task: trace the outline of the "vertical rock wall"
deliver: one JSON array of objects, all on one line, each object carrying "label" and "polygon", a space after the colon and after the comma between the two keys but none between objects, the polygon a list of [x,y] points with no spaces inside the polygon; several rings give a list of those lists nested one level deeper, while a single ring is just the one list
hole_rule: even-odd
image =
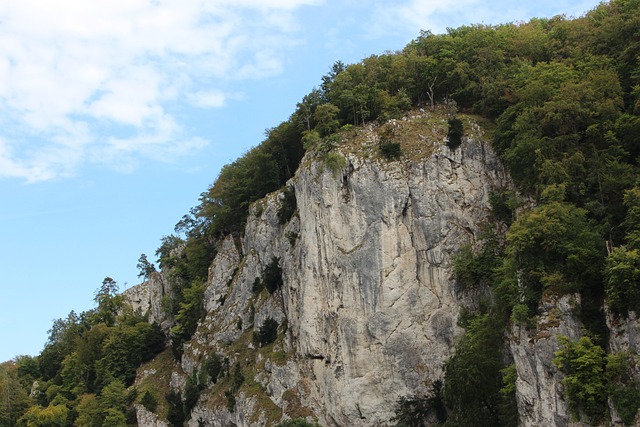
[{"label": "vertical rock wall", "polygon": [[[462,302],[456,292],[450,257],[462,244],[479,240],[480,226],[489,216],[488,192],[509,185],[506,173],[487,143],[467,139],[456,151],[439,144],[427,159],[387,162],[346,154],[346,167],[336,175],[320,159],[306,158],[290,183],[295,189],[298,211],[290,221],[280,225],[277,214],[283,194],[274,193],[252,206],[244,236],[226,238],[211,266],[205,292],[206,317],[185,349],[179,370],[172,373],[172,388],[183,391],[187,376],[198,372],[207,358],[217,352],[250,373],[253,386],[240,389],[233,412],[226,407],[215,385],[209,384],[192,413],[189,425],[236,426],[269,425],[282,417],[311,416],[328,426],[353,426],[386,425],[393,416],[395,404],[400,396],[429,393],[432,382],[442,377],[444,362],[451,356],[456,338],[463,332],[456,323]],[[275,257],[282,269],[283,287],[272,294],[252,292],[252,286]],[[277,320],[281,337],[267,354],[248,338],[268,317]]]}]

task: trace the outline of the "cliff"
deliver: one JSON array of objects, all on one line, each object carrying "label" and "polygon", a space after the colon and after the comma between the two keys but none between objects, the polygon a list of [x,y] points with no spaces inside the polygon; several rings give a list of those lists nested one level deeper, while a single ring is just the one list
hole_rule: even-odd
[{"label": "cliff", "polygon": [[[452,356],[457,339],[465,332],[457,323],[461,309],[479,304],[472,292],[460,293],[452,267],[452,256],[465,243],[475,244],[481,240],[481,226],[490,219],[489,192],[510,187],[510,180],[481,127],[469,117],[465,118],[466,137],[460,147],[451,150],[445,142],[446,117],[423,113],[409,119],[392,122],[395,135],[405,135],[402,159],[390,161],[375,155],[380,129],[373,126],[360,130],[333,150],[345,159],[340,168],[329,167],[321,155],[308,153],[288,187],[296,192],[297,210],[284,224],[278,213],[285,202],[285,191],[273,193],[252,205],[243,236],[228,236],[219,247],[204,288],[205,314],[190,342],[186,343],[179,363],[167,366],[153,361],[139,370],[137,385],[185,394],[189,382],[201,377],[212,359],[224,360],[227,376],[217,380],[205,379],[187,425],[192,426],[271,426],[284,419],[306,417],[326,426],[390,425],[398,397],[430,394],[433,382],[443,378],[443,365]],[[574,425],[562,395],[561,374],[551,361],[559,347],[556,335],[578,338],[582,330],[575,314],[579,294],[542,302],[537,325],[531,328],[512,326],[505,338],[506,358],[514,363],[517,371],[516,392],[520,425]],[[128,300],[168,328],[170,321],[161,311],[161,296],[171,292],[166,274],[156,274],[149,282],[127,291]],[[138,423],[142,426],[165,426],[166,409],[158,409],[159,417],[138,404]],[[626,332],[637,327],[629,323],[617,326],[621,331],[610,345],[628,347],[638,334]],[[254,339],[272,321],[278,322],[276,341],[262,345]],[[257,286],[276,270],[282,281],[273,293]]]},{"label": "cliff", "polygon": [[[479,228],[489,214],[488,192],[508,185],[508,177],[477,125],[468,123],[474,134],[453,151],[442,140],[428,141],[423,137],[413,143],[429,155],[407,156],[398,162],[363,156],[361,152],[378,139],[374,126],[360,132],[359,143],[339,147],[346,161],[343,169],[335,171],[310,153],[288,185],[296,191],[297,212],[286,224],[280,224],[278,212],[284,193],[274,193],[253,205],[243,237],[227,237],[212,263],[205,289],[206,316],[185,348],[181,363],[172,373],[171,387],[183,391],[187,376],[202,368],[203,362],[215,352],[252,373],[253,377],[244,379],[254,387],[242,387],[233,412],[229,411],[219,395],[223,393],[219,384],[210,384],[193,410],[190,426],[202,420],[208,425],[266,425],[283,417],[316,416],[322,425],[373,425],[386,423],[392,418],[397,397],[417,393],[427,394],[433,381],[442,378],[444,362],[451,356],[456,337],[462,333],[456,322],[462,304],[451,268],[451,255],[464,243],[479,240]],[[148,282],[126,292],[129,300],[157,321],[162,319],[160,297],[166,293],[167,280],[158,274]],[[253,284],[275,258],[282,272],[282,286],[273,293],[252,291]],[[278,340],[266,348],[256,348],[250,337],[268,318],[278,322]],[[141,406],[139,424],[154,425]],[[397,121],[393,125],[400,130],[411,121]],[[447,127],[444,118],[434,126]],[[433,123],[424,133],[435,132]]]}]

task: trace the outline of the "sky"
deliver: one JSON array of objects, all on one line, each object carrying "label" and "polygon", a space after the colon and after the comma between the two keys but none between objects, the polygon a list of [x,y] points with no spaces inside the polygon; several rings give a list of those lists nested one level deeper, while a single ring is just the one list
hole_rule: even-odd
[{"label": "sky", "polygon": [[476,23],[491,24],[525,21],[533,17],[580,16],[600,3],[594,0],[540,0],[532,3],[519,0],[371,0],[145,0],[0,0],[0,362],[21,355],[38,355],[45,343],[53,320],[93,308],[94,293],[107,275],[117,281],[122,291],[140,282],[136,263],[143,252],[153,261],[162,237],[173,233],[174,226],[214,181],[222,167],[262,141],[266,130],[287,119],[303,96],[317,86],[336,60],[352,64],[370,55],[399,50],[425,30],[443,34],[447,28]]}]

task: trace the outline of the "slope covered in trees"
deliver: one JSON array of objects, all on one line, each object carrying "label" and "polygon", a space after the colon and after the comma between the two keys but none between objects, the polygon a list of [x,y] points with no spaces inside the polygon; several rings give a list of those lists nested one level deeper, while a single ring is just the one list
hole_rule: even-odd
[{"label": "slope covered in trees", "polygon": [[[397,425],[424,425],[427,419],[449,425],[516,425],[514,373],[502,338],[510,324],[531,325],[543,296],[580,293],[583,301],[580,315],[588,336],[579,342],[566,342],[555,364],[567,374],[567,396],[574,414],[594,423],[606,417],[606,398],[611,398],[627,424],[632,422],[639,401],[623,397],[638,395],[638,385],[633,378],[634,358],[618,354],[607,355],[603,308],[604,300],[618,317],[640,309],[640,189],[637,160],[640,153],[640,0],[616,0],[601,5],[577,20],[558,17],[494,26],[468,25],[437,35],[424,31],[401,51],[371,56],[356,64],[335,63],[317,88],[304,97],[288,120],[266,132],[265,140],[234,162],[224,167],[213,185],[201,195],[200,202],[176,226],[177,235],[165,236],[157,253],[161,269],[170,273],[175,288],[164,307],[175,323],[168,335],[177,358],[202,316],[203,282],[222,236],[242,233],[250,204],[282,186],[292,177],[306,152],[314,152],[338,169],[341,164],[334,149],[340,142],[339,135],[365,123],[398,118],[412,108],[431,108],[442,102],[457,105],[458,110],[484,116],[496,123],[494,146],[511,172],[517,191],[491,195],[494,219],[480,248],[463,248],[455,260],[459,282],[467,289],[482,289],[490,298],[460,319],[467,331],[445,369],[445,377],[432,396],[407,397],[398,404]],[[21,357],[0,367],[0,425],[124,425],[134,423],[126,408],[143,397],[130,388],[138,365],[163,349],[165,335],[138,316],[123,309],[110,281],[105,280],[94,311],[55,321],[44,349],[38,357]],[[392,159],[403,157],[400,147],[386,140],[380,155]],[[577,363],[588,358],[588,366]]]}]

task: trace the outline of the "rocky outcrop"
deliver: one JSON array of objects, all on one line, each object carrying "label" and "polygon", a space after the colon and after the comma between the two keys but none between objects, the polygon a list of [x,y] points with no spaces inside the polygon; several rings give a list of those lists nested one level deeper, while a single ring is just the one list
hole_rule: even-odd
[{"label": "rocky outcrop", "polygon": [[317,163],[302,170],[295,182],[300,222],[300,235],[291,255],[282,259],[286,280],[283,295],[295,352],[299,357],[306,358],[304,377],[315,378],[310,397],[326,425],[371,425],[391,419],[394,401],[401,395],[426,392],[431,382],[441,377],[443,363],[450,357],[455,337],[462,332],[456,325],[460,302],[454,292],[449,256],[463,243],[478,238],[478,226],[487,217],[489,189],[505,184],[505,177],[490,150],[480,141],[469,141],[454,152],[442,144],[427,161],[411,163],[376,163],[349,156],[345,172],[338,179]]},{"label": "rocky outcrop", "polygon": [[165,330],[169,330],[170,322],[166,314],[162,308],[163,297],[170,294],[171,288],[165,274],[157,272],[151,274],[148,280],[141,284],[130,288],[124,291],[123,294],[128,302],[135,311],[148,314],[150,323],[157,323],[164,327]]},{"label": "rocky outcrop", "polygon": [[[335,173],[320,160],[308,156],[289,185],[295,189],[298,213],[284,225],[280,223],[277,214],[283,195],[275,192],[253,206],[243,238],[229,236],[222,244],[210,270],[205,292],[206,317],[185,349],[180,369],[171,380],[174,389],[183,390],[186,376],[198,371],[214,352],[229,359],[229,366],[261,366],[250,379],[277,409],[276,419],[305,415],[318,418],[323,425],[373,425],[386,423],[392,418],[395,402],[399,396],[428,392],[432,381],[441,378],[443,364],[451,355],[455,339],[463,332],[456,324],[461,303],[455,289],[450,257],[461,244],[479,239],[479,225],[487,219],[489,191],[507,185],[506,173],[487,144],[476,138],[453,150],[440,143],[426,159],[397,161],[367,160],[345,151],[346,167]],[[266,425],[273,416],[265,407],[264,399],[240,389],[232,412],[216,395],[213,384],[193,410],[190,425]],[[247,336],[261,327],[267,318],[278,321],[280,337],[271,354],[257,354],[256,345]],[[274,259],[280,265],[283,284],[274,294],[254,292],[253,285]],[[145,292],[167,292],[155,281],[148,290],[140,289],[138,299],[147,302]],[[275,353],[286,361],[273,361]]]},{"label": "rocky outcrop", "polygon": [[149,411],[142,405],[136,403],[135,407],[138,425],[148,427],[169,427],[168,423],[164,421],[159,419],[158,415],[154,414],[155,413]]},{"label": "rocky outcrop", "polygon": [[[471,136],[453,151],[441,137],[435,144],[421,134],[443,135],[444,120],[437,124],[424,112],[422,118],[434,129],[413,129],[416,140],[410,143],[412,151],[399,160],[387,161],[377,156],[377,128],[358,129],[354,139],[336,147],[331,155],[342,159],[330,165],[321,154],[308,154],[287,187],[295,192],[298,207],[292,218],[281,218],[280,211],[287,199],[284,191],[273,193],[252,205],[243,236],[231,235],[221,242],[210,268],[204,290],[205,315],[177,364],[168,352],[150,369],[141,371],[136,383],[152,390],[155,383],[163,385],[162,395],[170,390],[186,395],[191,381],[199,381],[203,388],[188,420],[188,426],[270,426],[290,417],[317,420],[324,426],[353,426],[390,425],[398,397],[428,394],[434,381],[442,378],[444,364],[452,356],[457,338],[463,333],[457,322],[462,307],[478,307],[478,294],[458,292],[452,268],[452,256],[462,244],[482,241],[481,225],[489,219],[489,195],[492,190],[510,188],[509,178],[476,124],[468,121]],[[586,424],[573,420],[563,396],[563,375],[553,363],[561,334],[575,341],[584,333],[579,318],[580,294],[557,296],[544,295],[534,325],[511,325],[505,337],[505,360],[516,366],[516,397],[520,426],[581,426]],[[164,273],[154,273],[148,282],[125,291],[129,303],[168,330],[173,324],[162,309],[162,299],[173,291]],[[610,332],[609,351],[636,355],[640,339],[640,327],[634,313],[624,319],[605,313]],[[140,405],[136,406],[139,426],[165,426],[165,421]],[[275,321],[278,339],[268,345],[255,338]],[[222,361],[221,375],[216,381],[205,371],[213,360]],[[277,289],[264,290],[265,279],[276,276]],[[613,405],[609,402],[612,423],[621,423]],[[387,124],[400,133],[407,120]]]},{"label": "rocky outcrop", "polygon": [[[476,124],[474,137],[453,151],[441,142],[418,147],[431,155],[392,161],[367,158],[344,149],[345,167],[334,171],[320,159],[308,154],[289,186],[295,190],[298,212],[283,225],[277,214],[285,195],[275,192],[252,206],[243,237],[229,236],[222,244],[210,268],[205,290],[206,317],[184,350],[180,366],[170,377],[173,390],[184,391],[187,376],[200,373],[206,360],[216,355],[226,360],[229,372],[236,368],[244,373],[245,385],[235,393],[235,403],[223,396],[230,386],[225,382],[209,383],[192,412],[189,426],[208,425],[265,426],[286,418],[311,417],[328,426],[386,425],[393,416],[395,403],[400,396],[429,393],[432,382],[443,377],[443,363],[451,356],[456,338],[464,331],[456,323],[462,304],[472,304],[457,294],[450,260],[461,244],[480,240],[480,226],[489,216],[489,191],[508,186],[508,177]],[[137,291],[128,291],[142,310],[149,310],[154,319],[162,318],[158,297],[168,292],[160,275]],[[281,270],[282,285],[276,292],[256,291],[254,284],[275,261]],[[278,322],[278,340],[264,349],[250,338],[269,318]],[[375,130],[369,129],[368,140],[375,139]],[[542,362],[531,360],[533,367]]]},{"label": "rocky outcrop", "polygon": [[563,374],[551,363],[560,347],[556,337],[562,335],[574,340],[581,337],[581,325],[576,315],[580,306],[580,294],[575,294],[556,298],[548,297],[542,302],[536,326],[532,328],[521,326],[513,326],[509,340],[510,349],[517,372],[516,391],[520,426],[580,426],[584,424],[574,422],[562,395],[562,382]]}]

